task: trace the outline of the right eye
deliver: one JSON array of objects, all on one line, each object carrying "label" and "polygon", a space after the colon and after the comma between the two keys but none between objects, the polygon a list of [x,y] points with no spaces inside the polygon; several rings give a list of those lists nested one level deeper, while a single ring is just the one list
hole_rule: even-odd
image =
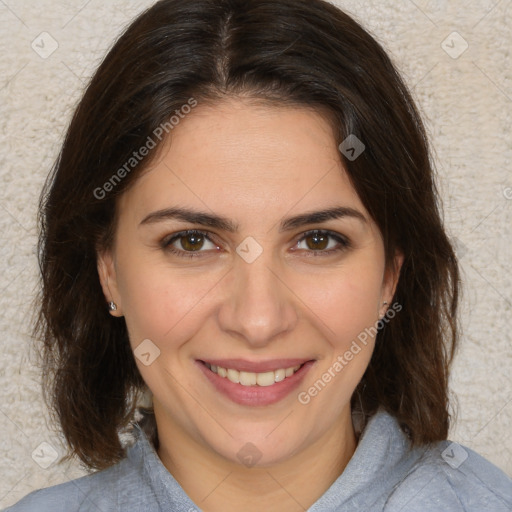
[{"label": "right eye", "polygon": [[208,233],[196,230],[188,230],[173,234],[162,241],[162,246],[165,250],[182,257],[200,257],[200,253],[215,250],[220,250],[219,246],[211,241],[208,235]]}]

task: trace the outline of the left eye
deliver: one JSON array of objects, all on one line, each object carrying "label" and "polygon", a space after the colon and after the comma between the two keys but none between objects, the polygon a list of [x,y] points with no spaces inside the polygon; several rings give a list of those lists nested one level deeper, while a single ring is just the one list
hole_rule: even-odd
[{"label": "left eye", "polygon": [[307,233],[300,239],[296,246],[296,249],[300,249],[317,252],[327,252],[345,247],[349,244],[340,236],[329,232],[315,230]]}]

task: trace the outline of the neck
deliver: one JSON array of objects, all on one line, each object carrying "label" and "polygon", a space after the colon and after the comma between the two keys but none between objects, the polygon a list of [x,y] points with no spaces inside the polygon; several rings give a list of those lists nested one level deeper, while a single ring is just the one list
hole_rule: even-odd
[{"label": "neck", "polygon": [[341,474],[355,451],[356,439],[352,424],[349,405],[336,423],[336,427],[327,431],[313,443],[286,460],[267,467],[250,467],[228,460],[193,438],[172,421],[155,411],[160,443],[158,454],[164,465],[198,507],[205,512],[259,512],[266,509],[287,512],[306,510],[317,501]]}]

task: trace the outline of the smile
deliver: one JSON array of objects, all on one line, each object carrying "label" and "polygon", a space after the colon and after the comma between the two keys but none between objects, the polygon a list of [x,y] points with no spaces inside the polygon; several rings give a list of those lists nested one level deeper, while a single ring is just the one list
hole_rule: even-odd
[{"label": "smile", "polygon": [[241,371],[234,369],[213,365],[206,363],[204,364],[213,372],[221,377],[226,378],[233,383],[245,386],[270,386],[282,381],[291,376],[300,369],[301,365],[298,365],[273,371],[269,371],[260,373]]},{"label": "smile", "polygon": [[296,359],[283,359],[257,363],[238,359],[209,360],[208,361],[196,360],[196,365],[204,376],[211,389],[239,405],[252,406],[267,406],[281,401],[299,387],[311,367],[315,364],[316,360]]}]

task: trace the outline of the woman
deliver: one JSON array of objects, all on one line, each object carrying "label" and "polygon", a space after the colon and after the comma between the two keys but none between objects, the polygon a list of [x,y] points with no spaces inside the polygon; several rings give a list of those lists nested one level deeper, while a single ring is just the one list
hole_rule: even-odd
[{"label": "woman", "polygon": [[[44,340],[45,396],[74,454],[95,474],[30,494],[8,511],[140,510],[207,511],[338,511],[511,510],[512,481],[470,449],[449,442],[448,371],[457,343],[458,264],[442,225],[425,132],[414,102],[385,52],[369,34],[342,11],[320,0],[163,0],[134,20],[100,65],[74,115],[43,200],[40,254],[43,288],[38,334]],[[130,433],[134,443],[121,442]]]}]

